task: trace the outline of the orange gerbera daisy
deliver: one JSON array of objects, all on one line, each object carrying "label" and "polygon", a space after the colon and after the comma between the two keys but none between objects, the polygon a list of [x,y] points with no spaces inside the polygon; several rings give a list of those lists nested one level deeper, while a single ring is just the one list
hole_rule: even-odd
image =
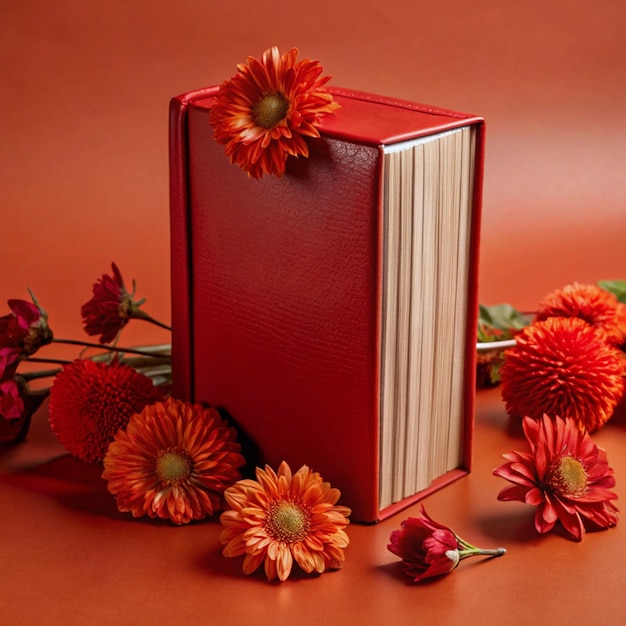
[{"label": "orange gerbera daisy", "polygon": [[118,509],[122,512],[131,512],[134,517],[148,516],[152,518],[169,519],[176,524],[185,524],[193,520],[200,520],[220,509],[223,503],[223,490],[241,477],[239,469],[245,462],[236,439],[236,431],[224,422],[216,409],[169,398],[148,407],[130,419],[125,429],[120,429],[105,456],[103,478],[108,481],[108,489],[116,498]]},{"label": "orange gerbera daisy", "polygon": [[613,344],[619,346],[623,344],[626,338],[626,309],[619,302],[615,295],[595,285],[589,285],[573,283],[546,296],[540,304],[535,319],[539,321],[552,317],[576,317],[584,320],[605,334],[608,341]]},{"label": "orange gerbera daisy", "polygon": [[611,502],[618,496],[610,490],[615,484],[614,473],[608,464],[606,453],[594,443],[588,433],[580,431],[574,420],[544,415],[538,420],[527,417],[523,419],[523,428],[531,452],[519,452],[513,451],[503,455],[507,462],[495,470],[494,474],[514,483],[499,492],[498,499],[504,501],[519,501],[536,506],[535,527],[539,533],[549,532],[559,522],[574,539],[582,541],[586,529],[609,528],[617,523],[617,507]]},{"label": "orange gerbera daisy", "polygon": [[239,64],[237,75],[222,84],[210,114],[210,122],[214,130],[214,138],[223,145],[232,163],[237,164],[251,176],[258,179],[265,173],[280,177],[285,172],[287,155],[308,157],[309,151],[303,136],[320,137],[316,126],[321,116],[333,112],[339,105],[333,102],[333,96],[323,87],[331,77],[321,76],[323,69],[319,62],[306,59],[297,61],[298,52],[295,48],[281,55],[276,46],[264,52],[261,60],[248,56],[247,65]]},{"label": "orange gerbera daisy", "polygon": [[601,427],[610,417],[624,393],[625,357],[621,351],[607,343],[602,333],[580,318],[551,317],[543,321],[533,323],[516,335],[516,346],[507,350],[501,370],[501,391],[508,413],[517,417],[529,416],[538,419],[545,413],[552,415],[563,415],[575,419],[579,426],[591,432]]},{"label": "orange gerbera daisy", "polygon": [[294,561],[307,573],[340,568],[344,562],[344,549],[350,541],[344,529],[349,523],[350,508],[336,505],[341,493],[324,481],[319,474],[303,466],[293,475],[287,463],[282,462],[276,474],[267,464],[265,470],[257,468],[256,473],[257,481],[249,479],[240,481],[225,491],[225,499],[232,509],[222,513],[220,520],[225,527],[219,540],[225,545],[223,553],[227,558],[245,555],[242,572],[249,574],[254,572],[263,562],[267,579],[285,581],[290,574]]},{"label": "orange gerbera daisy", "polygon": [[115,361],[110,364],[84,359],[78,359],[64,367],[56,377],[51,388],[49,407],[49,419],[52,431],[63,446],[73,455],[85,462],[100,462],[119,428],[125,426],[132,415],[142,410],[146,405],[162,399],[162,393],[153,384],[151,379],[125,364]]}]

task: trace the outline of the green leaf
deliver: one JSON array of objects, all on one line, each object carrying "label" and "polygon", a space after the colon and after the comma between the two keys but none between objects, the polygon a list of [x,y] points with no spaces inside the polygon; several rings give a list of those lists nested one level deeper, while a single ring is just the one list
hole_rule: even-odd
[{"label": "green leaf", "polygon": [[479,305],[478,340],[482,342],[499,340],[511,338],[516,332],[527,326],[530,322],[530,316],[524,314],[519,311],[509,304],[505,303],[491,306]]},{"label": "green leaf", "polygon": [[622,280],[603,280],[598,282],[598,286],[607,291],[614,294],[621,303],[626,303],[626,281]]}]

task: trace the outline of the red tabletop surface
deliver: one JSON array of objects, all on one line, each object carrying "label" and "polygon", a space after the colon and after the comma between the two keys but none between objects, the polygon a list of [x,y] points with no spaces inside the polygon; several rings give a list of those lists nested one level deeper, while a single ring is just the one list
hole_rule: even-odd
[{"label": "red tabletop surface", "polygon": [[[486,548],[504,546],[508,552],[504,557],[488,560],[477,557],[465,561],[450,575],[415,586],[401,571],[399,560],[386,549],[390,534],[404,518],[418,513],[417,505],[377,525],[349,525],[350,544],[344,569],[314,577],[296,576],[283,583],[267,583],[262,572],[244,577],[240,560],[222,557],[218,538],[222,526],[214,519],[181,527],[119,513],[101,478],[99,465],[86,465],[67,454],[50,432],[45,405],[35,416],[27,441],[0,452],[0,559],[4,573],[0,591],[0,624],[297,624],[301,626],[327,624],[621,624],[626,620],[623,565],[626,560],[626,528],[621,523],[609,530],[590,533],[579,544],[556,532],[539,536],[533,526],[533,508],[524,504],[499,502],[495,496],[506,483],[491,473],[508,449],[524,449],[525,441],[511,424],[496,389],[478,392],[473,473],[422,501],[430,515],[473,544]],[[614,419],[592,437],[606,451],[617,476],[616,492],[623,498],[626,493],[626,423]]]}]

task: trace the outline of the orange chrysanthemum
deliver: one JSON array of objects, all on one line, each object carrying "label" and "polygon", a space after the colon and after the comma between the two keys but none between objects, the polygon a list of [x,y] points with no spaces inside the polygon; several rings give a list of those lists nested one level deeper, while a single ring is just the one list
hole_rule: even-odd
[{"label": "orange chrysanthemum", "polygon": [[606,452],[595,445],[588,433],[580,430],[574,420],[544,415],[538,420],[527,417],[523,419],[523,428],[531,452],[519,452],[513,451],[503,455],[507,462],[495,470],[494,474],[514,483],[499,492],[498,499],[504,501],[519,501],[536,506],[535,527],[539,533],[550,532],[559,521],[567,533],[579,541],[583,539],[586,529],[599,529],[614,526],[617,522],[617,508],[612,501],[618,496],[610,490],[615,484],[614,472],[608,465]]},{"label": "orange chrysanthemum", "polygon": [[340,568],[344,562],[344,549],[350,541],[344,529],[349,523],[350,508],[336,505],[341,493],[324,482],[320,475],[303,465],[294,475],[284,461],[276,473],[267,465],[264,470],[256,468],[257,481],[249,479],[240,481],[225,491],[225,497],[232,510],[222,513],[220,520],[225,527],[219,540],[225,545],[223,554],[228,557],[245,556],[243,563],[243,573],[248,574],[254,572],[263,562],[268,580],[286,580],[291,572],[294,560],[304,572],[308,573]]},{"label": "orange chrysanthemum", "polygon": [[624,391],[625,358],[623,353],[607,343],[602,333],[581,319],[575,318],[552,317],[529,326],[516,335],[516,346],[507,350],[501,372],[502,396],[509,414],[518,417],[529,416],[539,420],[544,413],[574,418],[581,428],[585,428],[590,432],[601,427],[611,416]]},{"label": "orange chrysanthemum", "polygon": [[169,398],[165,401],[147,407],[139,414],[133,415],[125,429],[120,429],[105,456],[103,478],[108,481],[108,489],[115,497],[120,512],[130,512],[135,517],[148,516],[152,518],[168,519],[179,525],[210,516],[222,507],[224,490],[241,478],[239,469],[245,462],[236,439],[236,430],[227,425],[216,409]]},{"label": "orange chrysanthemum", "polygon": [[119,428],[125,426],[132,415],[141,411],[145,406],[162,398],[162,394],[153,384],[151,379],[125,364],[117,362],[107,364],[86,359],[77,359],[57,374],[51,389],[49,408],[49,419],[52,431],[63,446],[73,455],[85,462],[100,462]]},{"label": "orange chrysanthemum", "polygon": [[546,296],[540,304],[535,319],[539,321],[552,317],[572,317],[579,318],[584,320],[605,334],[608,341],[614,345],[620,346],[626,341],[626,307],[618,301],[615,295],[595,285],[588,285],[573,283]]},{"label": "orange chrysanthemum", "polygon": [[210,122],[214,130],[214,138],[223,145],[232,163],[237,164],[251,176],[258,179],[265,173],[280,177],[285,172],[287,155],[308,157],[309,152],[304,137],[320,137],[316,126],[321,115],[332,113],[339,105],[333,102],[333,96],[323,87],[331,77],[321,76],[323,69],[319,62],[306,59],[297,61],[298,52],[295,48],[281,55],[276,46],[264,52],[261,60],[248,56],[247,65],[239,64],[237,75],[222,84],[210,114]]}]

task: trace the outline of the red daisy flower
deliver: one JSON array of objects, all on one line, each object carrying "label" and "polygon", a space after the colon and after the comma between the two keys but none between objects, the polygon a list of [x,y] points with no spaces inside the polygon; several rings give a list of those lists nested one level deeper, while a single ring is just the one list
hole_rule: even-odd
[{"label": "red daisy flower", "polygon": [[52,431],[63,446],[73,455],[85,462],[98,462],[102,460],[109,445],[119,428],[124,427],[132,415],[141,411],[147,405],[163,398],[160,390],[153,385],[151,379],[125,364],[114,362],[109,365],[87,359],[78,359],[68,365],[57,375],[51,388],[49,407],[49,419]]},{"label": "red daisy flower", "polygon": [[586,530],[607,528],[617,523],[617,507],[611,502],[618,497],[610,490],[615,484],[613,470],[609,467],[605,451],[596,446],[587,432],[581,432],[574,420],[544,415],[541,419],[523,418],[523,429],[530,448],[530,453],[513,451],[503,455],[507,462],[495,470],[494,474],[514,483],[499,492],[498,499],[502,501],[514,500],[537,506],[535,517],[535,527],[539,533],[548,533],[559,521],[568,534],[578,541],[583,539]]},{"label": "red daisy flower", "polygon": [[581,427],[591,432],[601,427],[612,415],[615,407],[623,396],[626,361],[623,353],[606,342],[604,335],[582,319],[574,318],[552,317],[542,321],[534,323],[516,335],[516,346],[507,350],[501,372],[501,392],[509,414],[518,417],[528,416],[538,419],[544,414],[572,417]]},{"label": "red daisy flower", "polygon": [[116,498],[118,509],[122,512],[131,512],[134,517],[148,516],[152,518],[170,519],[174,524],[184,524],[211,515],[223,505],[223,490],[241,478],[238,468],[245,464],[236,439],[236,431],[224,422],[216,409],[171,399],[147,407],[139,414],[133,415],[125,428],[117,433],[105,456],[103,478],[108,481],[108,489]]},{"label": "red daisy flower", "polygon": [[323,68],[318,62],[307,59],[296,61],[298,52],[295,48],[281,55],[278,48],[274,47],[264,52],[261,61],[248,56],[247,65],[239,64],[237,74],[231,79],[222,83],[209,117],[215,140],[224,145],[231,162],[238,165],[251,176],[258,179],[264,174],[274,174],[279,177],[285,172],[287,155],[308,157],[309,152],[304,137],[320,137],[316,126],[321,115],[332,113],[339,105],[333,102],[333,96],[323,87],[331,77],[322,77]]},{"label": "red daisy flower", "polygon": [[402,529],[391,532],[390,541],[387,547],[389,551],[402,559],[404,572],[412,578],[414,582],[419,582],[425,579],[447,574],[457,567],[460,561],[471,556],[481,555],[490,556],[503,556],[507,551],[503,548],[498,548],[494,550],[483,550],[473,546],[456,535],[450,528],[435,521],[429,517],[422,505],[421,514],[419,518],[408,518],[401,523]]},{"label": "red daisy flower", "polygon": [[579,318],[584,320],[605,334],[608,341],[615,345],[622,345],[626,339],[625,332],[625,311],[623,305],[621,306],[615,295],[595,285],[586,285],[574,283],[548,294],[540,304],[536,316],[537,322],[552,317],[572,317]]},{"label": "red daisy flower", "polygon": [[126,288],[121,274],[116,264],[112,263],[112,275],[105,274],[92,286],[93,298],[83,305],[81,309],[85,332],[89,335],[100,335],[99,342],[103,344],[112,342],[120,331],[129,321],[133,317],[141,317],[139,308],[145,300],[134,301],[135,284],[133,280],[133,292],[129,293]]},{"label": "red daisy flower", "polygon": [[222,513],[220,520],[225,527],[219,539],[225,546],[222,554],[227,557],[236,557],[244,555],[243,574],[251,574],[263,563],[267,579],[285,581],[290,574],[295,561],[305,573],[321,573],[328,569],[340,569],[345,561],[344,550],[350,541],[344,529],[349,523],[350,509],[336,504],[340,496],[339,490],[330,487],[319,474],[303,466],[293,475],[287,463],[283,462],[276,473],[267,464],[264,470],[257,467],[256,474],[257,480],[243,479],[225,491],[225,499],[232,509]]}]

